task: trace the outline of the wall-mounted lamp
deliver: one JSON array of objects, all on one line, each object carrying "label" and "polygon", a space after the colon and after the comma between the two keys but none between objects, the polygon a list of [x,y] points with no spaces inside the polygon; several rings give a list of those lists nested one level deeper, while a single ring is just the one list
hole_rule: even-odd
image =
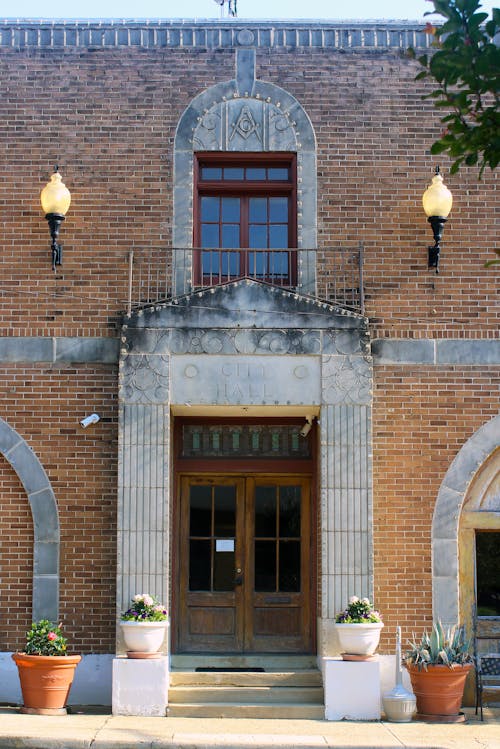
[{"label": "wall-mounted lamp", "polygon": [[431,183],[426,190],[423,195],[422,201],[424,210],[432,227],[435,245],[428,248],[428,268],[436,268],[436,273],[440,272],[438,269],[440,249],[440,242],[442,238],[445,223],[452,207],[453,198],[451,193],[444,184],[438,165]]},{"label": "wall-mounted lamp", "polygon": [[313,424],[314,416],[310,415],[306,415],[306,422],[300,431],[300,435],[303,437],[307,437],[307,436],[311,430]]},{"label": "wall-mounted lamp", "polygon": [[62,265],[62,245],[58,244],[58,239],[60,227],[70,206],[71,200],[71,196],[69,191],[64,184],[61,176],[56,165],[49,181],[42,191],[40,196],[42,209],[48,222],[50,233],[52,240],[52,267],[55,272],[57,265]]}]

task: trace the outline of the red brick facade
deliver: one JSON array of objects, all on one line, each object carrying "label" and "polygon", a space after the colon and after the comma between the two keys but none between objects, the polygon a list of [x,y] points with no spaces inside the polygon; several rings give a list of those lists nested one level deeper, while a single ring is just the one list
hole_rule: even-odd
[{"label": "red brick facade", "polygon": [[[168,248],[172,244],[173,146],[176,126],[186,106],[201,90],[234,77],[234,48],[0,48],[0,91],[2,123],[1,337],[118,338],[128,296],[128,256],[130,248]],[[284,88],[299,101],[311,119],[317,140],[318,188],[318,296],[329,286],[329,249],[363,243],[366,308],[372,339],[485,340],[498,339],[498,272],[484,267],[498,241],[498,179],[489,172],[478,182],[476,169],[462,168],[458,175],[449,176],[447,159],[440,160],[445,182],[454,194],[453,212],[445,228],[439,276],[427,269],[427,247],[433,239],[420,202],[436,161],[428,152],[441,127],[431,102],[421,99],[427,88],[413,81],[419,67],[399,49],[257,48],[257,78]],[[44,467],[57,497],[61,533],[60,615],[74,647],[81,652],[114,653],[115,623],[117,435],[117,364],[72,362],[68,356],[64,362],[1,362],[2,417],[30,445]],[[390,650],[396,624],[403,625],[403,640],[432,620],[431,521],[437,493],[450,463],[473,433],[498,413],[498,365],[379,363],[375,362],[373,428],[375,599],[386,621],[385,651]],[[10,463],[0,455],[0,589],[5,623],[0,636],[0,652],[19,648],[30,620],[33,528],[26,493]],[[49,234],[39,206],[39,194],[56,162],[72,195],[72,205],[61,230],[63,267],[51,272]],[[102,418],[99,430],[81,430],[78,419],[96,410]]]}]

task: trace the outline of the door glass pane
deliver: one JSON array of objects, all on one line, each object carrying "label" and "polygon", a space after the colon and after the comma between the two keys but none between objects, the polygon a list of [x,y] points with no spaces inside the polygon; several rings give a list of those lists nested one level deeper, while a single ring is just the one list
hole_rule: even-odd
[{"label": "door glass pane", "polygon": [[249,248],[260,248],[262,249],[267,248],[267,225],[249,225]]},{"label": "door glass pane", "polygon": [[220,252],[220,259],[221,267],[220,272],[221,276],[232,276],[237,275],[240,271],[240,252]]},{"label": "door glass pane", "polygon": [[257,486],[255,490],[255,536],[259,537],[276,538],[276,533],[277,508],[276,505],[276,488],[273,486]]},{"label": "door glass pane", "polygon": [[221,199],[222,201],[222,222],[239,222],[240,218],[240,199],[232,197],[225,197]]},{"label": "door glass pane", "polygon": [[203,196],[201,199],[201,221],[213,221],[218,222],[220,217],[220,202],[218,197]]},{"label": "door glass pane", "polygon": [[288,247],[288,226],[284,225],[269,225],[269,247],[274,248],[284,248]]},{"label": "door glass pane", "polygon": [[239,248],[240,244],[239,236],[240,234],[240,229],[239,224],[224,224],[222,227],[222,241],[221,246],[225,248]]},{"label": "door glass pane", "polygon": [[267,214],[267,198],[254,197],[249,199],[249,221],[252,222],[266,223],[268,219]]},{"label": "door glass pane", "polygon": [[212,495],[211,486],[190,486],[190,536],[211,536],[211,521]]},{"label": "door glass pane", "polygon": [[300,538],[301,530],[301,486],[280,486],[280,506],[279,510],[280,526],[280,538]]},{"label": "door glass pane", "polygon": [[476,564],[477,606],[478,616],[500,616],[500,532],[482,532],[476,531]]},{"label": "door glass pane", "polygon": [[287,277],[289,272],[289,256],[288,252],[271,252],[269,255],[269,275],[272,277]]},{"label": "door glass pane", "polygon": [[191,539],[189,553],[189,591],[209,591],[211,588],[211,540],[195,540]]},{"label": "door glass pane", "polygon": [[288,222],[288,197],[270,197],[269,200],[269,220],[272,222]]},{"label": "door glass pane", "polygon": [[218,538],[234,538],[236,531],[236,486],[215,486],[214,491],[214,535]]},{"label": "door glass pane", "polygon": [[276,592],[276,541],[259,541],[255,540],[255,591],[262,592]]},{"label": "door glass pane", "polygon": [[300,592],[300,541],[279,541],[279,592]]},{"label": "door glass pane", "polygon": [[231,591],[234,589],[235,569],[235,556],[234,552],[222,551],[218,551],[216,546],[214,556],[214,585],[213,589],[216,591]]},{"label": "door glass pane", "polygon": [[215,248],[219,247],[219,224],[202,224],[201,229],[201,247],[206,248]]}]

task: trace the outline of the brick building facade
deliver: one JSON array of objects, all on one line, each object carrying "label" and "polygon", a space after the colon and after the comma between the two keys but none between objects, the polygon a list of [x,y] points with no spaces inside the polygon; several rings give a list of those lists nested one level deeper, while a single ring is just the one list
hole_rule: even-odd
[{"label": "brick building facade", "polygon": [[[243,23],[231,22],[92,23],[4,22],[0,27],[2,182],[0,500],[0,591],[4,602],[0,668],[10,675],[10,653],[20,647],[33,616],[61,619],[74,649],[86,654],[80,697],[120,646],[116,617],[133,593],[147,591],[168,602],[171,613],[171,653],[200,647],[189,635],[190,609],[180,562],[189,534],[182,536],[182,479],[194,477],[196,463],[182,463],[183,425],[209,433],[214,426],[300,427],[310,418],[307,506],[311,542],[306,577],[309,592],[295,649],[324,656],[335,652],[332,619],[351,594],[373,596],[386,621],[380,652],[391,653],[396,625],[402,625],[404,639],[439,618],[468,621],[474,604],[475,555],[465,538],[476,530],[499,533],[498,286],[496,270],[483,267],[498,244],[498,191],[496,175],[465,168],[450,177],[445,158],[440,165],[455,202],[445,230],[439,276],[426,266],[431,234],[420,202],[435,165],[428,150],[442,127],[406,48],[426,46],[427,38],[412,24]],[[258,247],[256,243],[215,245],[202,237],[216,222],[222,234],[240,219],[204,219],[200,200],[214,198],[213,170],[254,168],[287,171],[291,185],[263,185],[279,172],[269,171],[255,194],[240,185],[222,196],[287,200],[288,244],[263,244],[268,248],[287,247],[286,264],[262,270],[256,255],[240,273],[228,251],[208,260],[193,247]],[[52,271],[47,227],[39,206],[39,194],[56,162],[73,199],[61,232],[63,264]],[[270,462],[254,463],[241,450],[236,464],[221,450],[220,462],[199,454],[209,484],[222,474],[248,481],[278,475]],[[246,222],[278,233],[284,222],[271,216],[265,219]],[[273,616],[255,614],[253,643],[260,625],[272,636]],[[79,420],[96,411],[100,422],[83,430]],[[297,473],[282,463],[279,481]],[[14,699],[6,679],[0,699]],[[293,461],[294,444],[280,459]]]}]

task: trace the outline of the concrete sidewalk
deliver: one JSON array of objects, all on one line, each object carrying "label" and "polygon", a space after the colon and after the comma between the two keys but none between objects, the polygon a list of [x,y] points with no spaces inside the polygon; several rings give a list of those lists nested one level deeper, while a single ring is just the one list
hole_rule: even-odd
[{"label": "concrete sidewalk", "polygon": [[324,747],[367,749],[391,749],[396,746],[418,749],[500,749],[500,709],[486,709],[484,713],[485,720],[482,724],[470,709],[465,710],[468,719],[466,723],[446,725],[417,722],[406,724],[383,722],[343,722],[277,720],[158,718],[148,718],[113,716],[88,710],[61,717],[21,715],[15,707],[0,707],[0,749],[122,749],[136,747],[143,749],[201,749],[219,747],[230,749],[290,748],[313,749]]}]

